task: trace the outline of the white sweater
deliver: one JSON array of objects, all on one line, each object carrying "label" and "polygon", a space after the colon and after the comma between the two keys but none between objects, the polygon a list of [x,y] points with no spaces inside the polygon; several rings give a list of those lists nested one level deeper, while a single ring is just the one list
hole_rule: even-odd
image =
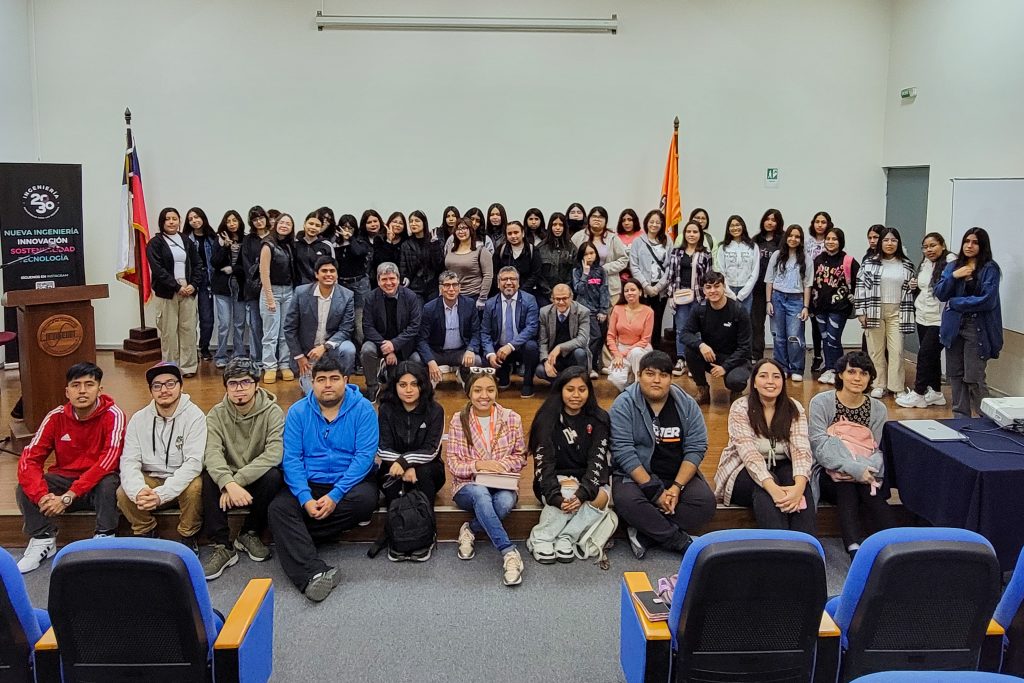
[{"label": "white sweater", "polygon": [[727,244],[721,243],[715,248],[713,255],[714,268],[725,276],[726,284],[732,288],[740,288],[736,298],[741,301],[746,300],[752,293],[754,287],[757,283],[759,266],[759,252],[756,247],[737,241],[731,241]]},{"label": "white sweater", "polygon": [[[915,309],[915,320],[918,325],[940,327],[942,311],[944,304],[935,298],[931,284],[931,280],[936,264],[926,258],[921,265],[917,278],[919,293],[914,303]],[[944,268],[946,264],[956,259],[956,254],[949,253],[945,263],[938,266]]]}]

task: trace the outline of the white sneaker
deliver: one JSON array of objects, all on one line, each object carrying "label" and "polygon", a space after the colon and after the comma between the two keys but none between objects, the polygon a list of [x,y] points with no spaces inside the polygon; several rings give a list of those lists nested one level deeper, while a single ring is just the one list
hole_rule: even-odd
[{"label": "white sneaker", "polygon": [[870,397],[877,399],[883,399],[886,395],[886,389],[881,387],[872,389],[870,393]]},{"label": "white sneaker", "polygon": [[592,379],[597,379],[599,378],[599,374],[596,370],[591,370],[589,374],[591,380]]},{"label": "white sneaker", "polygon": [[25,574],[38,568],[44,560],[52,557],[56,552],[56,538],[33,538],[30,539],[23,556],[17,563],[20,573]]},{"label": "white sneaker", "polygon": [[472,559],[475,555],[474,542],[475,544],[475,534],[470,530],[470,525],[467,521],[461,527],[458,538],[458,555],[459,559],[466,560]]},{"label": "white sneaker", "polygon": [[791,375],[791,380],[794,382],[798,383],[803,381],[803,377],[800,373],[795,373]]},{"label": "white sneaker", "polygon": [[676,362],[672,371],[672,375],[676,377],[681,377],[685,370],[685,361],[682,359],[678,359]]},{"label": "white sneaker", "polygon": [[898,405],[905,408],[925,408],[927,405],[925,397],[908,388],[906,392],[896,397],[895,402]]},{"label": "white sneaker", "polygon": [[820,383],[834,385],[835,383],[835,374],[833,370],[827,370],[819,376],[817,381]]},{"label": "white sneaker", "polygon": [[929,388],[923,398],[927,406],[933,406],[931,405],[939,406],[946,406],[946,399],[941,391],[937,391],[929,387]]},{"label": "white sneaker", "polygon": [[522,575],[524,567],[522,559],[518,550],[514,549],[503,556],[503,579],[504,585],[508,586],[519,585],[522,581]]}]

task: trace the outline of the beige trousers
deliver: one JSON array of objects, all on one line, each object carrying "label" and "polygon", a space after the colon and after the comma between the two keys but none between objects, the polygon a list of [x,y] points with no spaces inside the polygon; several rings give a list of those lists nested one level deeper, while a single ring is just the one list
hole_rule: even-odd
[{"label": "beige trousers", "polygon": [[[869,355],[878,373],[872,388],[882,388],[897,394],[902,393],[905,387],[905,372],[903,360],[904,334],[900,331],[900,313],[898,304],[882,304],[881,309],[880,327],[865,330]],[[888,351],[888,364],[885,358]]]},{"label": "beige trousers", "polygon": [[197,345],[198,323],[198,305],[196,296],[184,297],[176,295],[171,299],[156,298],[156,325],[161,343],[162,361],[176,363],[183,374],[196,373],[198,366]]},{"label": "beige trousers", "polygon": [[[157,509],[165,509],[176,504],[181,509],[177,531],[183,537],[191,537],[198,533],[202,525],[202,478],[198,475],[176,499],[162,505]],[[131,525],[133,534],[142,536],[154,529],[157,523],[152,511],[140,510],[120,486],[117,490],[117,505]],[[144,474],[146,485],[153,489],[163,484],[164,480]]]}]

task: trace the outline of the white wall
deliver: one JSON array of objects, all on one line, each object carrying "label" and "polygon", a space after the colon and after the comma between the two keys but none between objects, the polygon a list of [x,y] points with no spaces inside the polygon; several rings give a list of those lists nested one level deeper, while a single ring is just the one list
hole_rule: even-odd
[{"label": "white wall", "polygon": [[[885,166],[930,165],[928,228],[950,235],[952,177],[1024,177],[1024,45],[1019,36],[1024,23],[1024,3],[1016,0],[900,0],[893,4],[892,29],[883,162]],[[993,388],[1012,395],[1024,395],[1024,335],[1006,331],[1003,357],[989,365],[988,377]],[[918,87],[918,96],[912,104],[902,104],[898,92],[905,87]],[[1021,306],[1020,302],[1003,300],[1002,307]],[[999,244],[993,245],[998,261]]]},{"label": "white wall", "polygon": [[[98,304],[98,344],[118,344],[135,321],[132,290],[114,280],[124,106],[133,110],[151,222],[162,205],[204,206],[215,222],[224,210],[259,203],[302,215],[325,202],[341,212],[424,208],[433,221],[448,202],[466,208],[501,200],[518,217],[530,206],[562,211],[571,201],[604,205],[614,214],[627,205],[642,212],[656,204],[674,115],[681,118],[681,175],[684,210],[699,204],[710,209],[714,233],[723,232],[726,215],[738,211],[753,225],[769,205],[782,209],[788,222],[806,223],[817,209],[829,209],[839,225],[852,228],[851,250],[863,250],[863,228],[879,219],[885,202],[881,164],[890,16],[890,2],[797,0],[757,3],[741,0],[559,0],[555,2],[429,2],[435,13],[620,16],[618,36],[586,35],[317,32],[312,26],[317,0],[179,0],[168,2],[34,0],[42,159],[83,163],[89,281],[112,283],[110,300]],[[423,2],[343,2],[346,12],[426,12]],[[761,179],[767,166],[781,167],[781,187],[766,190]],[[328,2],[327,11],[341,13],[341,2]]]},{"label": "white wall", "polygon": [[0,93],[4,93],[0,99],[0,162],[27,162],[36,160],[35,132],[33,120],[33,97],[30,41],[31,35],[30,0],[0,0]]}]

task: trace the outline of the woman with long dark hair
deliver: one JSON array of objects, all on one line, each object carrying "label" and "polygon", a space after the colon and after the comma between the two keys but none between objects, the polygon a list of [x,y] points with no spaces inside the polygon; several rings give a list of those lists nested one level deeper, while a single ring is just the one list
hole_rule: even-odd
[{"label": "woman with long dark hair", "polygon": [[813,457],[809,440],[807,420],[802,405],[787,395],[785,369],[775,359],[762,359],[754,366],[750,381],[749,394],[736,400],[730,408],[728,424],[729,441],[722,453],[715,477],[716,497],[724,503],[750,507],[760,528],[802,531],[813,535],[815,531],[815,506],[810,485]]},{"label": "woman with long dark hair", "polygon": [[[829,212],[819,211],[814,216],[808,229],[808,235],[805,248],[812,263],[825,249],[825,238],[828,231],[835,227]],[[822,342],[821,331],[818,325],[812,324],[813,353],[811,371],[813,373],[822,371],[824,364],[822,352]]]},{"label": "woman with long dark hair", "polygon": [[339,218],[335,238],[335,258],[338,265],[338,283],[352,291],[355,317],[353,339],[357,349],[361,349],[363,340],[362,325],[364,302],[370,291],[368,272],[368,266],[370,254],[370,246],[365,235],[365,230],[360,230],[358,222],[353,214],[344,214]]},{"label": "woman with long dark hair", "polygon": [[534,207],[527,210],[524,216],[523,223],[525,228],[526,242],[532,246],[538,246],[547,236],[547,231],[543,212],[538,208]]},{"label": "woman with long dark hair", "polygon": [[751,322],[752,338],[751,342],[752,360],[755,362],[764,356],[765,344],[765,324],[767,313],[767,302],[765,289],[761,284],[764,280],[771,255],[778,250],[781,240],[781,232],[784,225],[783,216],[778,209],[771,208],[765,211],[760,221],[758,233],[753,238],[754,243],[759,252],[758,279],[753,291],[751,310]]},{"label": "woman with long dark hair", "polygon": [[216,368],[223,369],[229,361],[229,343],[232,350],[232,358],[244,355],[244,338],[246,319],[244,298],[242,294],[243,270],[241,263],[241,252],[243,220],[237,211],[229,210],[224,214],[217,231],[218,240],[212,256],[213,274],[211,286],[215,304],[218,332],[217,352],[214,359]]},{"label": "woman with long dark hair", "polygon": [[262,361],[263,365],[263,383],[270,384],[276,382],[279,369],[281,380],[294,381],[294,374],[289,365],[290,357],[284,330],[284,326],[296,282],[296,270],[293,245],[294,235],[294,220],[290,214],[282,213],[277,220],[273,231],[263,240],[259,260],[259,274],[261,285],[260,307],[263,325]]},{"label": "woman with long dark hair", "polygon": [[556,284],[567,284],[572,287],[572,274],[575,263],[576,248],[570,242],[565,226],[565,216],[560,213],[555,213],[550,216],[547,236],[537,247],[541,262],[542,273],[541,277],[545,294],[550,298],[551,291]]},{"label": "woman with long dark hair", "polygon": [[459,209],[453,205],[449,205],[444,210],[442,219],[435,233],[437,238],[444,245],[452,235],[456,225],[461,216]]},{"label": "woman with long dark hair", "polygon": [[586,227],[586,211],[582,204],[574,202],[570,204],[565,213],[567,220],[567,227],[568,233],[571,239]]},{"label": "woman with long dark hair", "polygon": [[[701,230],[702,240],[706,250],[710,253],[714,252],[715,244],[713,238],[708,230],[709,222],[709,213],[703,208],[697,207],[692,210],[686,222],[692,222],[697,224]],[[677,247],[681,245],[683,239],[683,235],[677,235],[675,243]]]},{"label": "woman with long dark hair", "polygon": [[758,282],[757,278],[759,262],[758,250],[748,232],[746,224],[740,215],[731,215],[727,221],[727,227],[722,241],[717,245],[713,254],[714,269],[725,274],[726,286],[736,300],[750,313],[752,309],[752,294]]},{"label": "woman with long dark hair", "polygon": [[1003,330],[999,288],[1002,271],[993,258],[989,235],[983,228],[973,227],[965,232],[956,261],[948,264],[934,290],[937,299],[946,303],[940,326],[940,339],[946,349],[947,373],[952,387],[953,413],[955,417],[971,417],[980,411],[981,400],[988,395],[985,372],[988,360],[998,358],[1003,345]]},{"label": "woman with long dark hair", "polygon": [[641,286],[643,295],[640,302],[654,310],[654,326],[651,341],[653,348],[659,348],[661,343],[664,314],[667,302],[666,293],[669,284],[670,262],[672,251],[671,243],[667,237],[664,214],[658,208],[647,212],[643,222],[643,233],[633,241],[629,249],[630,274]]},{"label": "woman with long dark hair", "polygon": [[845,252],[845,235],[841,229],[833,227],[827,230],[824,242],[825,248],[814,260],[814,273],[811,291],[811,311],[814,326],[822,339],[823,371],[817,379],[821,384],[835,384],[835,364],[843,353],[842,335],[853,307],[853,297],[860,265],[855,259]]},{"label": "woman with long dark hair", "polygon": [[802,382],[805,364],[805,347],[804,324],[809,315],[810,291],[813,280],[814,268],[805,251],[803,227],[793,223],[786,229],[785,238],[779,249],[771,256],[765,277],[767,312],[772,321],[772,334],[774,341],[773,357],[779,361],[788,376],[795,382]]},{"label": "woman with long dark hair", "polygon": [[917,292],[914,302],[916,324],[919,340],[915,386],[896,398],[897,405],[907,408],[923,408],[933,405],[946,406],[946,400],[941,390],[941,352],[940,329],[943,305],[934,295],[934,288],[940,279],[946,264],[956,260],[956,255],[948,251],[943,236],[936,232],[926,234],[922,242],[923,258],[914,279],[910,281],[911,288]]},{"label": "woman with long dark hair", "polygon": [[453,247],[445,253],[444,268],[458,274],[461,285],[461,293],[477,300],[477,308],[482,309],[487,300],[494,275],[492,255],[483,245],[478,242],[469,219],[465,217],[458,221],[455,231],[452,237]]},{"label": "woman with long dark hair", "polygon": [[528,449],[535,457],[533,491],[543,506],[538,524],[533,528],[527,541],[527,548],[539,563],[570,562],[575,558],[574,547],[582,534],[601,518],[610,500],[609,470],[610,462],[609,440],[610,422],[607,412],[598,405],[596,394],[586,368],[571,366],[559,374],[552,386],[548,397],[537,411],[531,426]]},{"label": "woman with long dark hair", "polygon": [[602,350],[607,332],[608,311],[610,307],[610,299],[607,275],[600,264],[597,249],[592,242],[583,242],[576,251],[576,264],[572,276],[572,288],[577,302],[591,310],[590,321],[590,347],[592,362],[591,377],[595,379],[602,367]]},{"label": "woman with long dark hair", "polygon": [[712,268],[712,257],[705,247],[702,230],[697,222],[689,221],[683,227],[680,234],[681,241],[671,253],[669,264],[669,276],[666,292],[668,304],[673,312],[674,329],[676,334],[676,360],[672,373],[676,378],[685,372],[685,346],[680,335],[694,307],[704,300],[704,293],[701,285],[704,275]]},{"label": "woman with long dark hair", "polygon": [[[620,239],[627,248],[630,248],[634,240],[643,234],[643,227],[635,210],[631,208],[626,208],[621,211],[617,222],[616,231]],[[663,225],[665,220],[662,220]]]},{"label": "woman with long dark hair", "polygon": [[214,325],[214,303],[211,285],[214,269],[212,261],[216,240],[213,229],[204,211],[198,207],[192,207],[186,214],[183,235],[195,243],[200,262],[202,279],[196,293],[199,324],[199,351],[201,359],[207,362],[213,358],[210,348]]},{"label": "woman with long dark hair", "polygon": [[508,222],[507,213],[503,205],[499,203],[493,203],[488,207],[485,233],[497,247],[500,241],[504,239]]},{"label": "woman with long dark hair", "polygon": [[896,228],[888,227],[882,230],[877,250],[864,261],[858,276],[855,297],[855,310],[866,335],[869,355],[878,374],[871,393],[872,398],[883,399],[888,391],[897,395],[904,392],[905,372],[903,360],[904,335],[914,332],[914,298],[910,283],[916,272],[915,264],[905,255],[900,234]]},{"label": "woman with long dark hair", "polygon": [[639,376],[639,362],[648,352],[652,351],[651,340],[654,323],[654,313],[651,307],[641,303],[642,288],[636,280],[629,280],[622,285],[622,292],[612,311],[608,321],[607,346],[612,358],[609,381],[621,392]]},{"label": "woman with long dark hair", "polygon": [[618,298],[621,288],[622,282],[620,274],[629,267],[629,255],[624,245],[615,232],[608,227],[608,214],[605,208],[600,206],[595,206],[590,211],[587,218],[588,227],[572,236],[572,243],[578,247],[585,241],[589,241],[594,244],[599,256],[599,262],[608,277],[609,293],[613,301]]},{"label": "woman with long dark hair", "polygon": [[[516,268],[520,281],[520,290],[528,293],[536,298],[538,307],[543,307],[550,303],[549,294],[542,288],[542,264],[539,252],[535,246],[525,241],[524,226],[518,221],[511,221],[506,226],[506,231],[503,239],[494,256],[494,271],[499,274],[501,269],[508,266]],[[497,275],[494,282],[497,289]]]},{"label": "woman with long dark hair", "polygon": [[[445,426],[444,410],[434,397],[434,389],[425,367],[418,362],[404,361],[398,364],[394,372],[395,380],[385,386],[379,400],[379,424],[380,432],[378,455],[381,461],[377,479],[386,507],[405,490],[420,490],[433,503],[437,493],[445,482],[445,468],[440,456],[441,441]],[[388,557],[391,561],[413,560],[421,562],[429,559],[433,545],[404,555],[389,548]]]},{"label": "woman with long dark hair", "polygon": [[195,376],[198,365],[196,338],[198,320],[196,294],[202,277],[200,260],[195,243],[181,234],[181,217],[176,208],[168,207],[160,211],[158,219],[159,234],[149,241],[146,250],[150,268],[151,286],[157,305],[156,324],[161,344],[162,361],[176,363],[185,377]]},{"label": "woman with long dark hair", "polygon": [[438,296],[438,275],[443,268],[440,242],[432,237],[424,211],[415,210],[409,216],[409,237],[401,244],[399,268],[403,281],[409,289],[418,295],[424,304]]}]

